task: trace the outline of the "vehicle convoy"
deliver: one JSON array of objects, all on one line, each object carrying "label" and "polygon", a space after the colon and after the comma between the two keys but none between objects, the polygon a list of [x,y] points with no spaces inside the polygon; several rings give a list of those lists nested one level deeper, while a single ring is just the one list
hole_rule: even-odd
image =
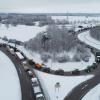
[{"label": "vehicle convoy", "polygon": [[36,100],[45,100],[44,96],[41,89],[39,85],[38,79],[35,77],[31,79],[34,92],[35,96],[36,96]]},{"label": "vehicle convoy", "polygon": [[33,87],[34,86],[38,86],[39,84],[37,78],[36,79],[35,77],[31,79]]},{"label": "vehicle convoy", "polygon": [[33,86],[34,93],[36,97],[36,100],[45,100],[44,97],[44,95],[43,95],[41,90],[38,84],[37,86]]}]

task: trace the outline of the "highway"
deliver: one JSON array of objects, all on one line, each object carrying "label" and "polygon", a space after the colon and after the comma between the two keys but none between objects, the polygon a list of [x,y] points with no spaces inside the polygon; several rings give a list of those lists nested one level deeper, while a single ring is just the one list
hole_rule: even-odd
[{"label": "highway", "polygon": [[[72,90],[71,91],[64,99],[65,100],[82,100],[83,97],[93,88],[100,83],[100,64],[98,64],[98,66],[96,70],[94,71],[92,71],[94,72],[89,74],[94,74],[94,77],[93,78],[86,81],[82,83],[77,86]],[[99,51],[97,49],[88,45],[88,46],[94,50],[95,51]],[[79,34],[82,32],[78,33]],[[87,45],[87,44],[86,43],[86,45]]]},{"label": "highway", "polygon": [[100,83],[100,74],[97,74],[96,76],[91,79],[84,82],[77,86],[72,90],[71,91],[64,99],[65,100],[81,100],[86,94],[88,92],[99,83]]},{"label": "highway", "polygon": [[23,66],[21,63],[20,59],[16,56],[11,54],[6,47],[2,47],[1,45],[0,50],[9,57],[14,64],[16,69],[17,70],[20,81],[22,96],[22,100],[35,100],[35,97],[32,90],[32,86],[31,82],[29,78],[25,72],[22,66]]},{"label": "highway", "polygon": [[[19,60],[18,56],[14,55],[9,52],[8,48],[4,47],[5,46],[0,46],[0,50],[4,53],[11,59],[15,66],[19,76],[21,88],[22,94],[22,100],[36,100],[35,98],[34,91],[32,89],[32,85],[30,79],[26,73],[25,72],[23,68],[23,63],[22,65],[20,58]],[[99,83],[100,83],[100,64],[98,64],[97,70],[96,70],[92,73],[87,73],[90,74],[94,74],[94,77],[93,78],[86,81],[77,86],[72,90],[71,91],[64,99],[65,100],[80,100],[85,96],[88,91],[89,91]],[[69,73],[67,72],[64,74],[67,76],[73,75],[69,72]],[[85,75],[87,74],[82,71],[81,74],[78,75]],[[84,31],[86,31],[88,30],[83,30],[83,31],[77,32],[77,35]],[[29,66],[31,70],[33,69],[32,66]]]}]

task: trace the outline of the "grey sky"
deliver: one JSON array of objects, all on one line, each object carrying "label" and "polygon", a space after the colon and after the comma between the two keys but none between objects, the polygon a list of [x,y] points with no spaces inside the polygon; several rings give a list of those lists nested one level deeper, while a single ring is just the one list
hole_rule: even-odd
[{"label": "grey sky", "polygon": [[66,11],[71,12],[100,12],[100,6],[99,8],[100,2],[100,0],[0,0],[0,12],[32,12],[30,13],[35,12],[68,12]]}]

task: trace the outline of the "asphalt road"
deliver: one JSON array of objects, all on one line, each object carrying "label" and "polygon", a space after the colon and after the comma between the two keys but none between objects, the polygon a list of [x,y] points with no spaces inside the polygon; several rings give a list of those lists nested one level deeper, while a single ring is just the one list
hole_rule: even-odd
[{"label": "asphalt road", "polygon": [[[20,59],[16,56],[11,54],[12,53],[8,52],[7,48],[3,47],[0,47],[0,50],[3,52],[11,59],[15,66],[17,70],[19,77],[21,86],[22,94],[22,100],[35,100],[34,95],[32,91],[31,83],[22,66],[23,66],[21,63]],[[99,75],[100,71],[100,67],[99,70],[95,71],[95,77],[91,78],[93,79],[88,80],[77,86],[63,99],[66,100],[81,100],[85,94],[99,83],[100,83],[100,78],[99,80],[100,76],[100,73]],[[76,33],[78,34],[82,32],[82,31],[78,32]],[[66,73],[67,76],[67,74],[70,75],[70,73]],[[85,73],[81,73],[81,75],[83,74],[87,74]],[[85,31],[87,30],[82,30]]]},{"label": "asphalt road", "polygon": [[98,74],[93,78],[88,80],[82,83],[73,89],[64,99],[65,100],[81,100],[86,94],[88,92],[99,83],[100,83],[100,73],[98,76]]},{"label": "asphalt road", "polygon": [[[65,100],[81,100],[90,90],[98,84],[100,83],[100,64],[98,64],[98,69],[97,67],[96,71],[95,71],[91,74],[94,74],[94,77],[93,78],[86,81],[82,83],[77,86],[72,90],[71,91],[64,99]],[[97,51],[94,47],[93,49]],[[90,47],[92,48],[91,45]]]},{"label": "asphalt road", "polygon": [[0,50],[8,56],[14,64],[16,69],[17,70],[20,81],[22,96],[22,100],[35,100],[35,97],[33,93],[32,88],[31,82],[29,78],[25,72],[22,66],[23,66],[21,63],[20,59],[18,57],[11,54],[6,47],[0,47]]}]

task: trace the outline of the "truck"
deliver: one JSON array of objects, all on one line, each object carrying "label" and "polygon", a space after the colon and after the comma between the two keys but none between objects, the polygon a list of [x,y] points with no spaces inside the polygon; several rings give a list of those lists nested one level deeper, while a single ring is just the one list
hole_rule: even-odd
[{"label": "truck", "polygon": [[32,84],[32,86],[36,86],[39,85],[38,79],[35,77],[33,78],[31,78]]},{"label": "truck", "polygon": [[44,95],[41,93],[40,93],[36,95],[36,100],[45,100]]},{"label": "truck", "polygon": [[37,86],[33,86],[34,93],[36,97],[36,100],[45,100],[44,95],[43,95],[40,87],[39,86],[38,84]]}]

